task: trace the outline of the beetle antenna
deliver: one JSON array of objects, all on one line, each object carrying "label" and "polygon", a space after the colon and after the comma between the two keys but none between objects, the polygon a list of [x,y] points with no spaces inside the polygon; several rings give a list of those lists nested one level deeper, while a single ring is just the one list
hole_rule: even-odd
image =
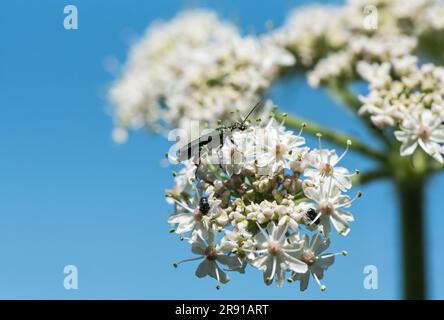
[{"label": "beetle antenna", "polygon": [[264,104],[265,99],[263,96],[253,107],[249,112],[245,118],[245,119],[242,120],[241,124],[244,124],[255,110],[258,107]]}]

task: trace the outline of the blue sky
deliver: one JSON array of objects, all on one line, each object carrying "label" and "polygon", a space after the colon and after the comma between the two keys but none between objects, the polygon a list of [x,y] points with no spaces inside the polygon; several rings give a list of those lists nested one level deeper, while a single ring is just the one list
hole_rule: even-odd
[{"label": "blue sky", "polygon": [[[329,287],[323,294],[313,282],[307,292],[300,293],[296,285],[279,288],[265,286],[259,271],[251,269],[244,275],[233,275],[230,283],[218,291],[214,289],[214,280],[194,278],[195,264],[191,263],[174,270],[172,261],[190,256],[189,246],[168,233],[167,217],[171,209],[164,201],[164,190],[172,185],[171,169],[161,167],[160,161],[170,145],[164,138],[139,132],[132,134],[127,145],[116,145],[111,141],[112,120],[107,113],[106,90],[114,76],[107,72],[103,61],[112,56],[123,62],[128,48],[128,36],[139,35],[154,18],[169,18],[182,9],[198,6],[213,8],[225,18],[236,22],[243,30],[261,31],[269,18],[280,25],[288,10],[302,1],[212,1],[85,1],[1,1],[0,8],[0,178],[0,298],[50,298],[73,299],[83,298],[164,299],[172,298],[342,299],[395,299],[400,297],[399,245],[397,209],[392,186],[385,182],[375,183],[361,188],[365,196],[353,205],[356,220],[348,237],[333,237],[332,251],[349,250],[349,256],[337,258],[337,263],[326,273],[325,284]],[[271,97],[285,109],[370,141],[353,116],[331,102],[324,92],[311,90],[300,77],[275,85]],[[428,237],[430,294],[432,298],[444,298],[444,281],[439,272],[444,266],[441,253],[444,248],[439,232],[444,220],[441,212],[442,198],[437,190],[443,190],[443,176],[432,179],[428,192],[427,233]],[[79,30],[69,32],[63,28],[63,9],[66,4],[75,4],[79,11]],[[77,265],[79,272],[79,290],[65,290],[63,286],[63,267],[70,264]],[[367,265],[376,265],[379,271],[379,290],[365,290],[363,268]],[[357,156],[349,154],[345,164],[352,168],[368,169],[372,164]]]}]

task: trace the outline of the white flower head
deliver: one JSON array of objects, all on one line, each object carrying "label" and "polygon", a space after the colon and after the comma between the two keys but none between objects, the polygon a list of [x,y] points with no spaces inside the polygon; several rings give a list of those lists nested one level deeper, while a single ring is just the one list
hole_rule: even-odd
[{"label": "white flower head", "polygon": [[295,135],[288,131],[286,131],[282,125],[278,125],[274,119],[272,118],[268,123],[263,130],[255,130],[255,141],[257,141],[256,148],[257,155],[256,160],[258,166],[269,168],[271,172],[275,172],[282,168],[290,170],[291,162],[300,154],[307,150],[301,147],[305,144],[305,139],[300,135]]},{"label": "white flower head", "polygon": [[207,123],[213,126],[220,120],[232,120],[234,111],[238,110],[242,113],[246,113],[264,91],[268,89],[281,70],[294,64],[295,59],[289,52],[266,37],[242,36],[232,23],[221,21],[214,12],[206,10],[192,10],[181,13],[170,21],[153,23],[142,38],[132,49],[121,76],[110,88],[109,97],[112,104],[117,126],[120,130],[145,127],[157,130],[163,130],[171,127],[188,128],[191,121],[197,120],[203,126]]},{"label": "white flower head", "polygon": [[[212,147],[204,146],[194,161],[186,161],[186,169],[176,176],[176,186],[170,190],[170,200],[176,207],[175,212],[168,221],[182,237],[188,236],[194,246],[200,245],[200,259],[205,259],[197,271],[198,278],[207,275],[217,278],[221,284],[228,279],[225,272],[234,271],[244,273],[248,264],[263,271],[265,284],[275,281],[278,286],[282,286],[287,273],[306,273],[309,267],[303,260],[301,232],[315,232],[319,230],[329,235],[331,222],[340,233],[347,234],[353,217],[343,210],[351,205],[352,200],[342,193],[351,188],[351,175],[347,169],[337,165],[347,152],[347,148],[341,156],[337,156],[335,151],[321,148],[311,151],[300,132],[296,134],[286,129],[283,124],[271,119],[264,123],[250,124],[243,130],[228,131],[220,145]],[[215,231],[223,235],[218,245],[211,236]],[[202,254],[206,250],[211,253],[217,252],[217,259],[208,254]],[[222,271],[215,262],[225,264],[227,268]],[[202,237],[208,240],[205,246]],[[205,238],[208,232],[210,238]]]},{"label": "white flower head", "polygon": [[444,117],[434,114],[429,108],[424,110],[415,110],[409,115],[405,117],[400,127],[401,130],[395,131],[395,136],[398,141],[402,142],[401,149],[401,155],[405,156],[413,154],[418,145],[428,154],[441,163],[443,163],[443,157],[444,151],[442,145],[444,142]]},{"label": "white flower head", "polygon": [[320,145],[318,150],[311,151],[308,155],[308,168],[304,171],[304,175],[318,184],[321,180],[330,179],[334,185],[344,192],[352,187],[351,179],[352,175],[346,168],[337,166],[337,165],[345,156],[352,141],[348,141],[346,150],[339,157],[336,153],[336,151],[332,150],[322,149]]},{"label": "white flower head", "polygon": [[253,266],[263,271],[264,273],[264,283],[269,284],[275,280],[277,286],[282,286],[285,278],[285,273],[288,271],[299,272],[304,272],[307,270],[307,266],[301,261],[299,259],[302,253],[301,248],[301,243],[299,239],[299,235],[295,233],[289,236],[285,235],[287,230],[286,225],[282,226],[277,225],[273,222],[270,222],[267,227],[266,231],[259,226],[260,231],[254,238],[257,248],[254,252],[258,255],[252,263]]},{"label": "white flower head", "polygon": [[175,205],[175,211],[169,218],[167,222],[175,226],[174,232],[182,236],[186,233],[202,230],[206,231],[209,227],[210,220],[214,217],[221,211],[221,206],[220,208],[221,201],[210,195],[202,195],[198,192],[196,192],[193,198],[188,201],[183,200],[181,201],[174,199]]},{"label": "white flower head", "polygon": [[350,230],[350,222],[354,221],[353,215],[345,210],[343,210],[351,206],[352,202],[358,197],[360,197],[360,193],[358,193],[354,200],[347,195],[341,194],[340,189],[336,187],[331,183],[332,179],[331,177],[327,185],[322,184],[318,187],[308,187],[304,189],[306,196],[314,202],[314,208],[318,215],[312,221],[313,225],[319,219],[320,228],[327,238],[329,237],[332,223],[338,233],[344,235],[344,236],[348,234]]},{"label": "white flower head", "polygon": [[227,266],[231,270],[239,269],[242,263],[237,256],[230,255],[223,251],[220,246],[216,244],[216,236],[214,231],[212,230],[207,232],[197,231],[190,240],[192,244],[192,252],[198,256],[194,258],[184,260],[174,263],[175,268],[181,263],[198,260],[202,260],[195,273],[197,277],[202,278],[206,276],[209,276],[217,280],[216,288],[219,289],[221,284],[226,284],[229,280],[228,275],[220,268],[219,264]]},{"label": "white flower head", "polygon": [[322,238],[321,234],[317,233],[313,236],[310,243],[308,236],[304,234],[303,241],[303,247],[300,259],[307,265],[307,270],[304,272],[294,272],[289,280],[291,282],[296,281],[300,281],[300,290],[305,291],[308,287],[310,276],[314,278],[322,291],[326,290],[326,286],[321,284],[320,280],[322,280],[324,276],[324,272],[333,264],[337,255],[346,255],[347,251],[342,251],[341,253],[329,254],[321,254],[330,246],[330,240]]},{"label": "white flower head", "polygon": [[[386,128],[394,128],[394,136],[401,143],[400,156],[408,156],[413,154],[419,146],[426,153],[438,161],[443,163],[444,125],[443,101],[444,93],[444,69],[430,64],[425,64],[420,67],[417,66],[417,57],[407,56],[403,58],[395,58],[380,65],[375,64],[371,66],[361,64],[364,78],[369,82],[370,93],[365,97],[360,97],[363,104],[360,110],[361,115],[367,115],[375,126],[382,130]],[[383,69],[390,79],[381,84],[379,79],[373,78],[370,69],[374,70]]]}]

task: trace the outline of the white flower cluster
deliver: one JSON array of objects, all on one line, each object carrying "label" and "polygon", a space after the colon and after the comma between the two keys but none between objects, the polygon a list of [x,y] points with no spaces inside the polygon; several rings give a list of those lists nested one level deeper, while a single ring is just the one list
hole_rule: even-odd
[{"label": "white flower cluster", "polygon": [[357,36],[350,39],[347,47],[340,51],[332,53],[325,58],[320,60],[312,71],[308,73],[308,81],[311,86],[316,87],[334,81],[339,82],[358,79],[359,74],[356,69],[358,64],[361,62],[377,63],[400,58],[410,54],[415,50],[417,43],[416,38],[401,35],[395,36],[388,36],[383,35],[371,38],[364,36]]},{"label": "white flower cluster", "polygon": [[[168,221],[180,238],[188,240],[196,257],[175,263],[176,267],[184,261],[197,260],[201,261],[196,271],[198,277],[210,276],[217,280],[217,287],[229,280],[227,271],[245,272],[246,267],[250,265],[263,271],[263,278],[266,284],[274,282],[281,287],[287,274],[289,282],[300,281],[300,290],[306,290],[311,275],[324,291],[321,281],[325,270],[333,264],[336,254],[322,253],[329,247],[332,228],[342,235],[348,235],[353,217],[347,210],[359,194],[353,199],[345,194],[352,186],[351,178],[355,174],[338,165],[349,147],[339,157],[334,150],[323,149],[320,144],[318,149],[307,148],[303,137],[286,130],[272,118],[269,122],[263,125],[251,125],[244,131],[236,130],[227,135],[219,148],[210,150],[203,148],[199,158],[186,161],[185,166],[175,177],[176,185],[166,193],[168,201],[174,205],[174,211]],[[343,251],[337,254],[347,254]]]},{"label": "white flower cluster", "polygon": [[314,5],[295,9],[289,17],[283,27],[275,30],[271,36],[279,46],[285,47],[297,57],[297,63],[303,66],[310,67],[328,52],[337,50],[344,47],[350,35],[348,31],[341,27],[340,21],[336,18],[342,15],[342,9],[339,7],[324,5]]},{"label": "white flower cluster", "polygon": [[[349,0],[346,6],[339,7],[320,5],[298,8],[289,18],[283,27],[275,31],[272,37],[276,43],[290,50],[297,58],[300,65],[309,69],[315,68],[308,76],[309,82],[314,87],[333,81],[354,80],[358,75],[355,68],[360,61],[375,62],[382,62],[405,55],[410,55],[417,47],[418,41],[424,38],[437,39],[443,39],[444,23],[442,16],[444,12],[443,2],[436,0]],[[370,14],[374,15],[374,26],[366,26],[366,19],[371,19]]]},{"label": "white flower cluster", "polygon": [[[395,138],[402,143],[400,153],[404,157],[413,154],[418,146],[438,161],[443,163],[444,144],[442,68],[431,65],[424,65],[418,69],[416,56],[433,55],[432,51],[444,43],[444,2],[436,0],[351,0],[343,7],[317,6],[296,10],[283,27],[275,31],[273,37],[276,43],[290,50],[302,66],[308,69],[308,81],[311,86],[346,84],[356,80],[365,80],[369,82],[371,91],[368,96],[360,99],[364,104],[360,110],[361,115],[369,115],[372,123],[381,129],[389,127],[395,129]],[[314,19],[320,23],[313,24]],[[369,22],[375,23],[372,27]]]},{"label": "white flower cluster", "polygon": [[166,24],[158,22],[151,25],[142,39],[133,47],[121,78],[114,83],[109,93],[116,119],[116,137],[125,137],[125,131],[129,128],[149,127],[157,129],[170,126],[186,128],[190,120],[197,120],[201,123],[215,124],[216,119],[220,120],[231,119],[233,110],[246,111],[270,85],[271,81],[278,75],[282,67],[290,66],[295,63],[294,56],[268,39],[249,36],[243,37],[232,24],[220,21],[214,13],[204,10],[194,10],[181,13]]},{"label": "white flower cluster", "polygon": [[414,153],[418,145],[428,154],[443,164],[444,144],[444,68],[435,66],[431,64],[425,64],[420,67],[417,66],[417,58],[413,56],[407,56],[402,58],[380,64],[370,64],[362,62],[357,66],[362,77],[369,82],[370,90],[368,96],[360,98],[363,104],[360,110],[360,114],[369,114],[372,122],[379,128],[395,128],[395,138],[402,143],[400,152],[403,157]]}]

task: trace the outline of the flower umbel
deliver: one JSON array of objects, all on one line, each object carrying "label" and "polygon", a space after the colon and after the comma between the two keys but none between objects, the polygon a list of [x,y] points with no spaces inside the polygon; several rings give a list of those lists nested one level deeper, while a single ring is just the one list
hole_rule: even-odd
[{"label": "flower umbel", "polygon": [[254,104],[277,76],[282,68],[293,65],[295,61],[293,56],[287,51],[266,38],[241,35],[234,24],[219,19],[215,13],[207,10],[190,10],[180,14],[169,22],[156,22],[149,27],[144,35],[131,50],[129,58],[122,71],[122,75],[112,86],[109,92],[109,97],[115,114],[116,130],[114,135],[117,139],[123,135],[126,130],[146,127],[156,130],[175,127],[188,129],[191,120],[199,121],[202,126],[209,123],[213,128],[218,120],[232,120],[235,110],[245,113],[249,107]]},{"label": "flower umbel", "polygon": [[[343,209],[351,206],[353,200],[345,194],[352,186],[349,170],[336,166],[346,154],[347,150],[338,158],[334,150],[320,149],[310,150],[300,132],[296,135],[272,118],[267,122],[248,126],[247,130],[235,130],[224,138],[219,147],[210,149],[203,146],[196,162],[184,161],[185,168],[176,177],[177,186],[168,191],[170,202],[175,205],[175,211],[170,217],[169,222],[182,239],[186,237],[193,246],[193,252],[200,255],[196,260],[203,259],[196,274],[199,278],[208,275],[223,283],[228,281],[227,272],[245,272],[248,265],[263,271],[264,283],[269,284],[275,282],[277,286],[282,286],[287,275],[306,274],[310,268],[309,252],[304,249],[304,234],[313,233],[319,237],[319,231],[329,237],[331,223],[342,234],[348,234],[353,217]],[[227,266],[223,271],[218,263]],[[205,207],[201,206],[204,198]]]}]

